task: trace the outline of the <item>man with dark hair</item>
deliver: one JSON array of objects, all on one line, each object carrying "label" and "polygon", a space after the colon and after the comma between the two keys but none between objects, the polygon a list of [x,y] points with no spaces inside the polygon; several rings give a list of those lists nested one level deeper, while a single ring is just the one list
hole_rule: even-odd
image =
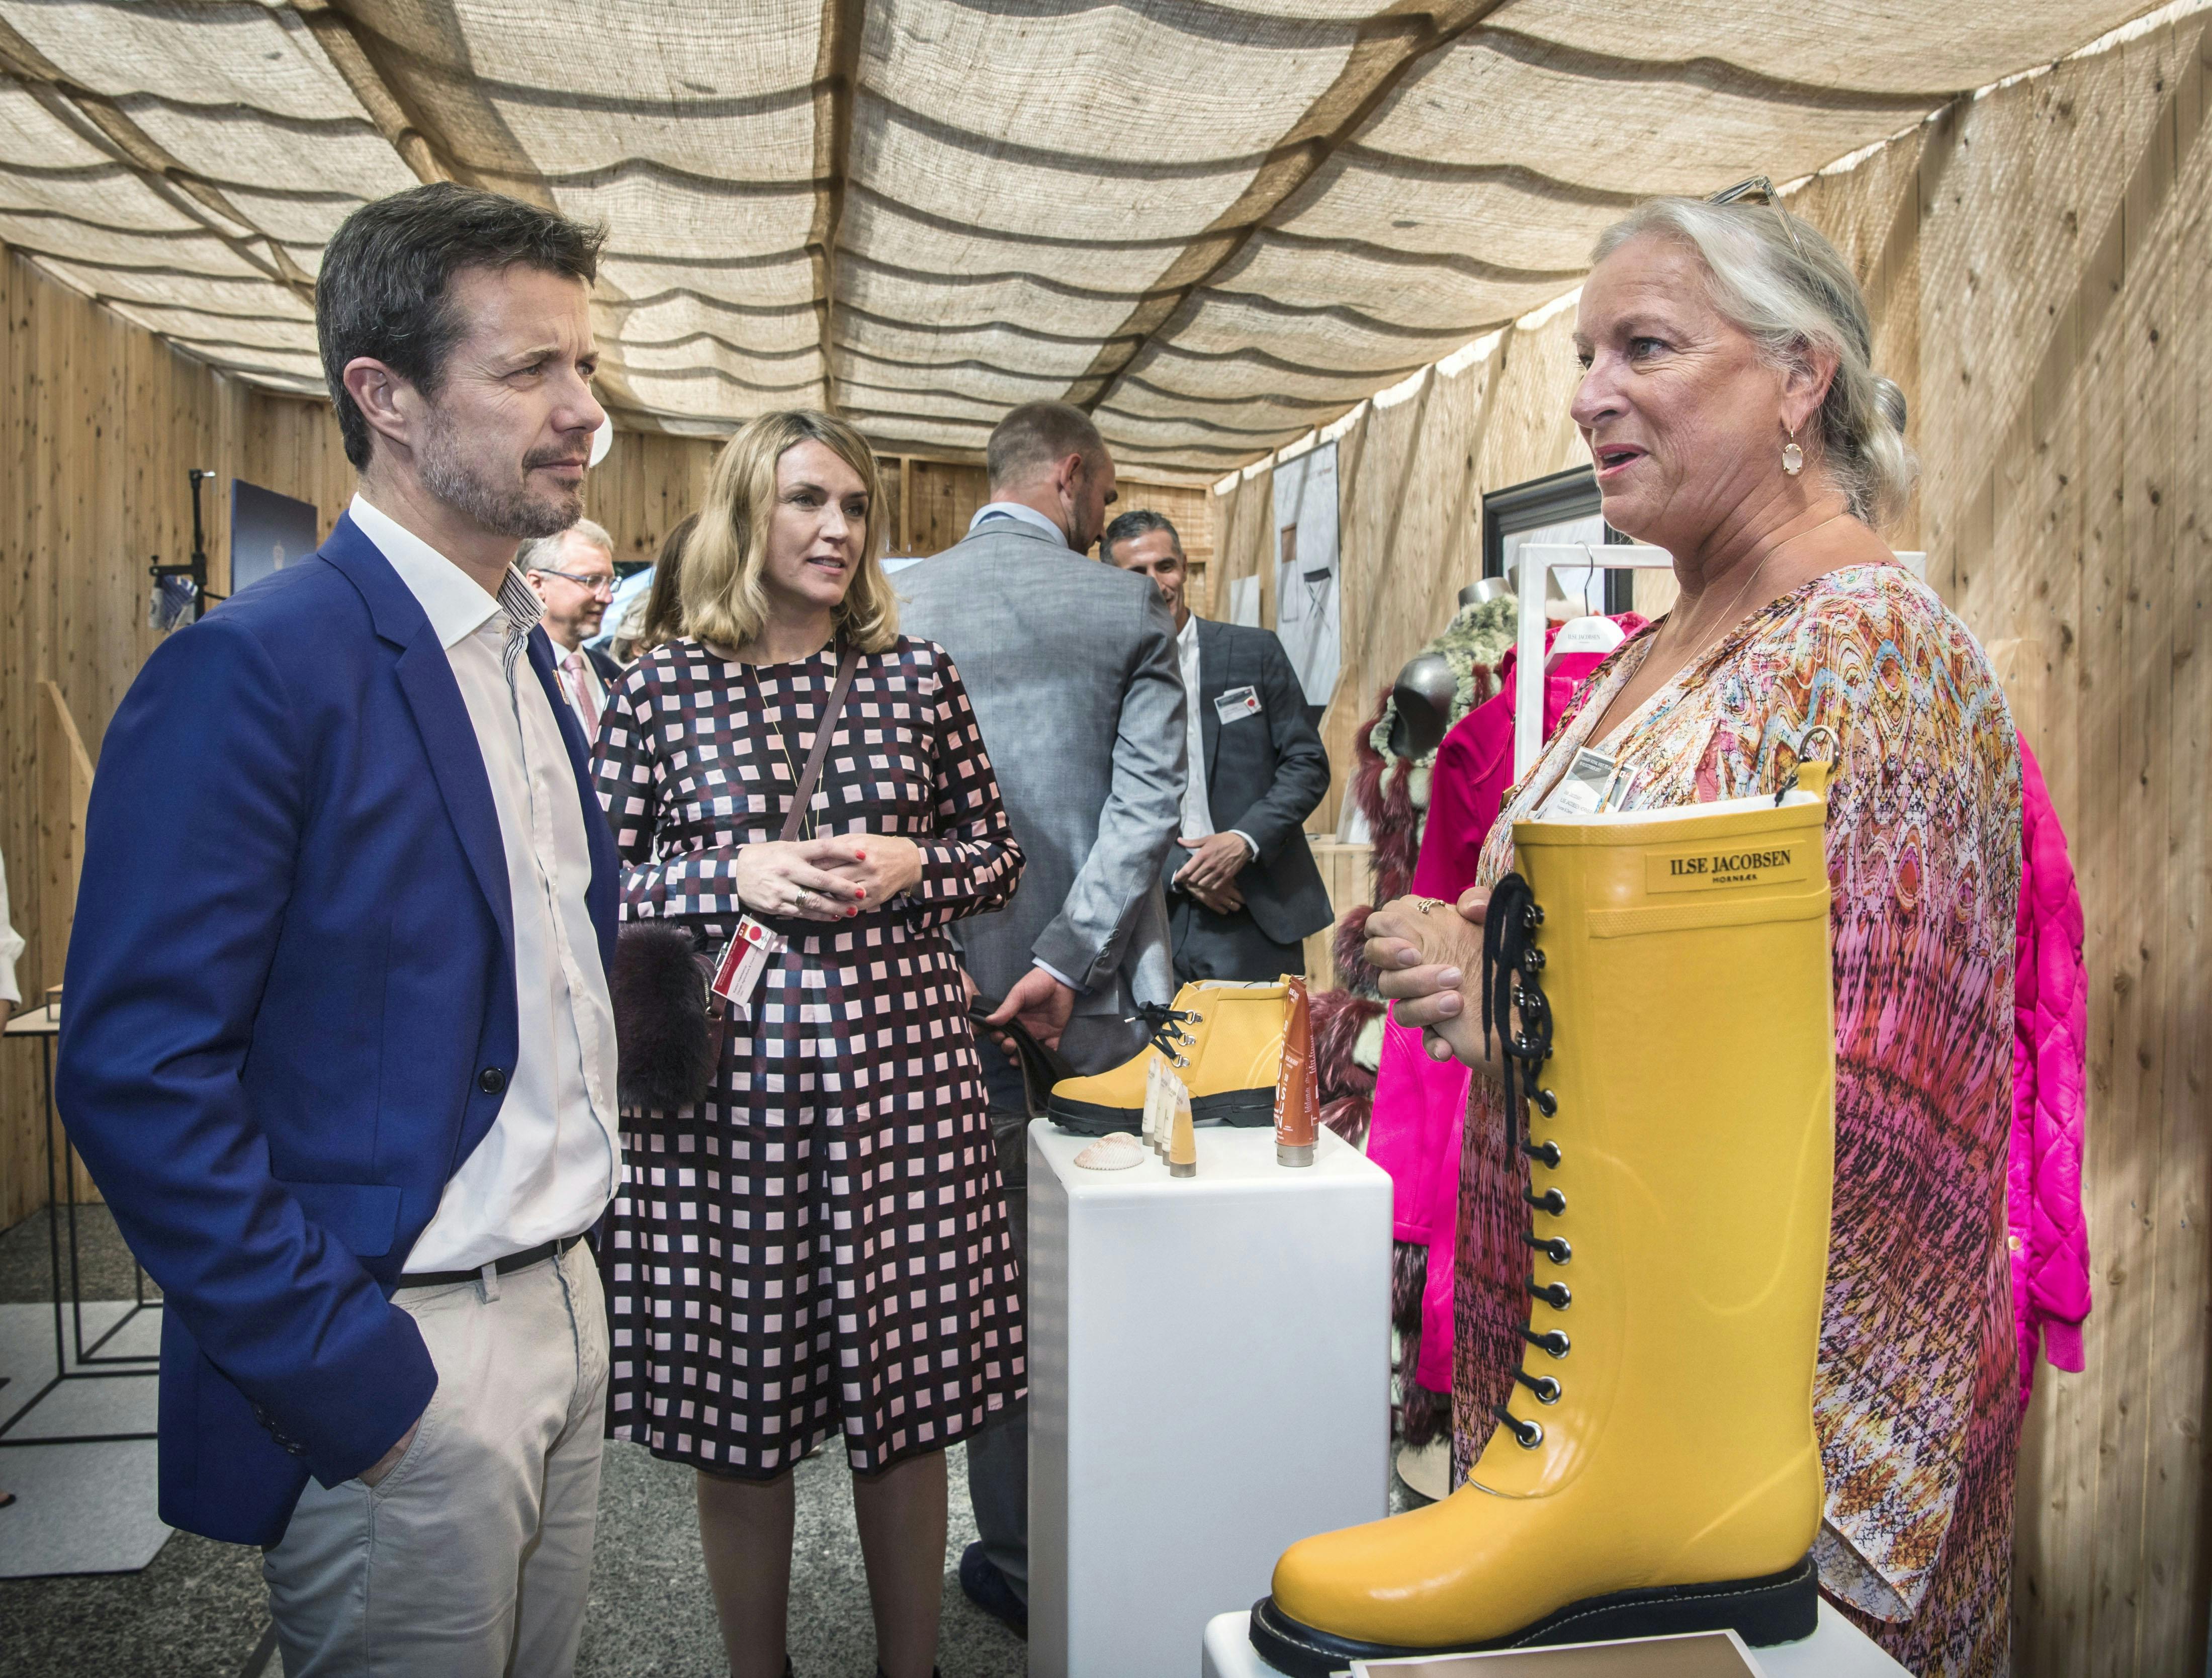
[{"label": "man with dark hair", "polygon": [[[991,1024],[1017,1022],[1083,1073],[1102,1073],[1134,1055],[1146,1039],[1138,1002],[1167,1003],[1174,989],[1160,873],[1175,826],[1183,773],[1183,700],[1170,617],[1155,588],[1082,556],[1097,538],[1115,490],[1113,462],[1089,416],[1066,404],[1037,403],[1012,410],[989,440],[990,496],[959,544],[897,575],[905,631],[942,644],[961,672],[1028,867],[1021,891],[1006,908],[953,928],[970,979],[995,1006]],[[970,1493],[981,1538],[961,1563],[963,1590],[992,1614],[1026,1630],[1026,1417],[1019,1414],[973,1437],[967,1450]],[[998,1049],[985,1044],[982,1061],[1012,1227],[1024,1262],[1027,1105],[1022,1077]]]},{"label": "man with dark hair", "polygon": [[266,1549],[264,1569],[286,1672],[568,1673],[588,1591],[609,1353],[599,1279],[581,1239],[608,1202],[619,1166],[615,1039],[605,973],[613,949],[618,866],[531,589],[513,567],[519,542],[574,523],[599,408],[588,301],[599,236],[551,212],[472,189],[439,184],[356,210],[326,250],[317,290],[320,344],[360,491],[323,547],[161,645],[109,727],[90,806],[82,894],[70,953],[57,1096],[125,1236],[165,1292],[160,1435],[160,1512],[171,1525]]},{"label": "man with dark hair", "polygon": [[1326,795],[1330,770],[1323,744],[1308,716],[1303,689],[1277,637],[1267,630],[1200,619],[1188,607],[1188,565],[1174,524],[1158,512],[1137,509],[1117,517],[1104,532],[1103,556],[1114,565],[1151,579],[1176,619],[1180,669],[1187,696],[1188,774],[1181,805],[1178,843],[1166,866],[1176,979],[1262,982],[1305,970],[1302,940],[1331,923],[1331,905],[1304,836],[1304,822]]}]

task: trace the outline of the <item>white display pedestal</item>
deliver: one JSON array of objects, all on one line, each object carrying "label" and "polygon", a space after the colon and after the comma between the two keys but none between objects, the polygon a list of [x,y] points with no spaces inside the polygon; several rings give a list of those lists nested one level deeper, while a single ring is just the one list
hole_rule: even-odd
[{"label": "white display pedestal", "polygon": [[[1905,1678],[1906,1671],[1824,1600],[1820,1606],[1818,1625],[1813,1636],[1798,1643],[1753,1650],[1750,1656],[1767,1678]],[[1249,1608],[1216,1614],[1205,1626],[1200,1678],[1281,1678],[1279,1669],[1263,1661],[1249,1640]]]},{"label": "white display pedestal", "polygon": [[1392,1186],[1385,1172],[1324,1130],[1311,1168],[1278,1166],[1272,1129],[1199,1128],[1197,1176],[1176,1180],[1153,1156],[1127,1171],[1091,1172],[1072,1163],[1088,1141],[1037,1121],[1029,1139],[1030,1552],[1029,1663],[1034,1678],[1144,1678],[1188,1671],[1190,1654],[1220,1605],[1265,1596],[1278,1555],[1297,1539],[1386,1514]]}]

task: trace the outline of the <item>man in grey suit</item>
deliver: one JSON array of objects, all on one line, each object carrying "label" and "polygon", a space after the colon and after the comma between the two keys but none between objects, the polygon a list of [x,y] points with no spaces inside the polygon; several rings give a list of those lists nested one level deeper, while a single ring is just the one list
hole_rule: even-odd
[{"label": "man in grey suit", "polygon": [[[1006,909],[954,927],[969,976],[984,997],[1000,999],[990,1023],[1017,1022],[1082,1073],[1101,1073],[1137,1054],[1147,1037],[1135,1005],[1170,1000],[1175,988],[1162,868],[1177,824],[1185,772],[1185,700],[1170,612],[1150,581],[1087,558],[1115,495],[1115,468],[1089,416],[1061,403],[1033,403],[1013,409],[992,434],[987,451],[991,499],[956,546],[898,575],[903,629],[943,645],[963,676],[1026,866],[1021,889]],[[978,1604],[1026,1633],[1027,1435],[1024,1414],[973,1437],[968,1449],[969,1489],[981,1539],[962,1559],[962,1586]],[[1019,1074],[1007,1057],[987,1044],[982,1057],[1013,1228],[1025,1262],[1025,1102]]]}]

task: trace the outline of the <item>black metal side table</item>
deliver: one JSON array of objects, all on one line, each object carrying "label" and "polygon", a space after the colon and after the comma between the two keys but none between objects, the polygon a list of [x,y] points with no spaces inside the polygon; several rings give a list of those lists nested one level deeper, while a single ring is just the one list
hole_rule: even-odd
[{"label": "black metal side table", "polygon": [[[53,1093],[53,1055],[59,1029],[57,1009],[42,1006],[14,1016],[0,1031],[7,1038],[37,1038],[40,1043],[45,1112],[44,1127],[56,1373],[0,1422],[0,1447],[119,1442],[155,1438],[155,1432],[16,1436],[14,1430],[38,1404],[69,1381],[151,1377],[158,1373],[159,1355],[113,1353],[104,1349],[141,1312],[162,1310],[162,1301],[146,1298],[148,1277],[134,1260],[134,1298],[123,1316],[87,1344],[79,1254],[75,1156],[61,1133]],[[67,1222],[68,1277],[64,1276],[62,1224]],[[66,1353],[73,1344],[74,1364]]]}]

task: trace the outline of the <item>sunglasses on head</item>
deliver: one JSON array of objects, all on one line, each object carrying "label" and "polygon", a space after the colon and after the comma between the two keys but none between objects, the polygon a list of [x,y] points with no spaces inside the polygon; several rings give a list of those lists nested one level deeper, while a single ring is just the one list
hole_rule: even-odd
[{"label": "sunglasses on head", "polygon": [[1796,233],[1793,218],[1780,205],[1778,194],[1769,177],[1760,175],[1752,177],[1708,196],[1705,202],[1717,206],[1745,202],[1764,204],[1774,211],[1801,260],[1809,260]]}]

